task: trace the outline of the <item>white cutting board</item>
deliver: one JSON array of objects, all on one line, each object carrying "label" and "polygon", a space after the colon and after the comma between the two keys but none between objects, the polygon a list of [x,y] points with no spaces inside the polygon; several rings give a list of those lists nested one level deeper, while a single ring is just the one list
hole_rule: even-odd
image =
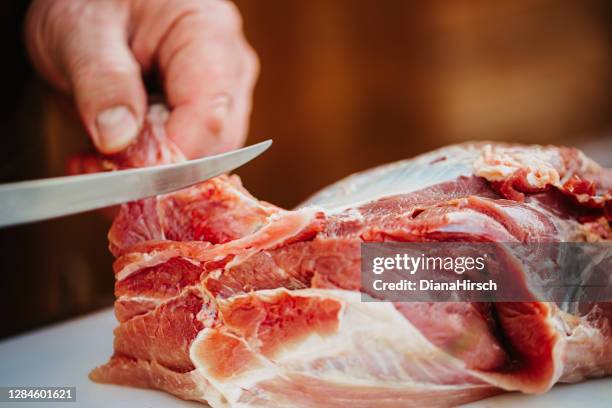
[{"label": "white cutting board", "polygon": [[[113,329],[117,324],[112,310],[108,309],[84,317],[0,342],[0,386],[76,386],[77,403],[23,403],[13,404],[0,402],[0,407],[16,406],[18,408],[79,407],[96,408],[101,407],[128,408],[141,407],[145,408],[180,407],[202,408],[202,404],[184,401],[161,392],[93,383],[86,377],[91,369],[107,361],[112,352]],[[525,408],[550,406],[555,408],[568,407],[612,407],[612,377],[571,385],[564,385],[556,387],[547,394],[538,396],[529,396],[517,394],[508,394],[469,404],[471,408],[519,406]]]}]

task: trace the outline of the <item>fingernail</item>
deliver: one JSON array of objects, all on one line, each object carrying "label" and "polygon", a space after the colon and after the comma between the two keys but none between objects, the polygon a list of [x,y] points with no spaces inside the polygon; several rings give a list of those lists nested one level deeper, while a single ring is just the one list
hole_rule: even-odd
[{"label": "fingernail", "polygon": [[122,150],[130,144],[138,134],[139,128],[137,120],[129,108],[125,106],[116,106],[103,111],[97,117],[96,121],[97,133],[94,137],[94,142],[100,151],[106,153],[114,153]]},{"label": "fingernail", "polygon": [[211,105],[207,122],[207,127],[210,133],[214,135],[221,135],[224,129],[225,123],[229,114],[230,109],[231,101],[230,97],[226,95],[221,95],[215,99]]}]

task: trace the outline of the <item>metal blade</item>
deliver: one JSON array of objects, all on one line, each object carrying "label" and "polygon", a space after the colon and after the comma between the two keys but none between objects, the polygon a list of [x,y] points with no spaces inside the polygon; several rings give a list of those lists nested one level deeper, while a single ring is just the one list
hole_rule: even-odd
[{"label": "metal blade", "polygon": [[44,179],[0,185],[0,227],[14,225],[73,214],[167,193],[193,185],[232,170],[246,163],[261,154],[272,144],[271,139],[248,147],[217,155],[175,164],[91,174]]}]

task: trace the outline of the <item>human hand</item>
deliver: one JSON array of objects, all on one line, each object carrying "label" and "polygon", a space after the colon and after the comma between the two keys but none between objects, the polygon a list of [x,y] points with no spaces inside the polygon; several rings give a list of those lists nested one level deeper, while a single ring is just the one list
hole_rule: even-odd
[{"label": "human hand", "polygon": [[34,0],[28,12],[26,26],[26,40],[28,51],[38,71],[56,88],[73,96],[83,122],[97,149],[106,154],[120,152],[138,136],[148,106],[147,95],[142,77],[157,67],[171,112],[167,127],[167,134],[189,158],[231,150],[243,144],[247,132],[252,92],[258,71],[257,56],[247,43],[242,32],[240,15],[233,3],[223,0]]}]

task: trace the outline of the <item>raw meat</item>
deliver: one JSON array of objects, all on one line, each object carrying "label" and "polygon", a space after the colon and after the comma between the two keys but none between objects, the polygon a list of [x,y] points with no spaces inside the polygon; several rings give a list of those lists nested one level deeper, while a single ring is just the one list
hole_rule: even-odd
[{"label": "raw meat", "polygon": [[[349,177],[319,193],[293,212],[255,199],[242,186],[237,176],[222,176],[182,191],[124,205],[109,233],[110,247],[115,257],[116,297],[115,309],[119,325],[115,331],[114,354],[108,363],[92,371],[90,377],[96,381],[164,390],[185,399],[207,402],[214,407],[369,407],[452,406],[511,390],[533,393],[545,392],[558,382],[573,382],[612,373],[612,306],[608,303],[591,304],[586,312],[569,313],[547,302],[484,303],[402,303],[361,301],[360,243],[383,241],[552,242],[556,241],[610,241],[612,212],[612,175],[575,149],[551,147],[474,143],[447,147],[412,159],[384,166]],[[128,156],[89,161],[109,168],[179,160],[183,157],[163,136],[162,120],[147,128]],[[151,118],[164,118],[159,109]]]}]

